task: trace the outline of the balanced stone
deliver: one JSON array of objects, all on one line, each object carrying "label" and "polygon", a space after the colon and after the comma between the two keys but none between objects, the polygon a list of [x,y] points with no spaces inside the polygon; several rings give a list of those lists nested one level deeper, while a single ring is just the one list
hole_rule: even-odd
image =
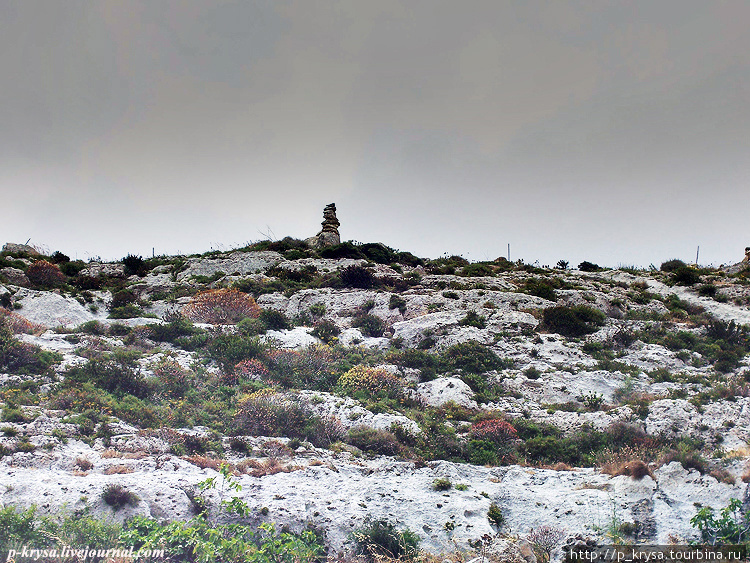
[{"label": "balanced stone", "polygon": [[322,226],[321,231],[316,235],[305,240],[309,247],[316,249],[340,244],[340,236],[338,230],[340,223],[336,216],[336,208],[335,203],[331,203],[324,208]]}]

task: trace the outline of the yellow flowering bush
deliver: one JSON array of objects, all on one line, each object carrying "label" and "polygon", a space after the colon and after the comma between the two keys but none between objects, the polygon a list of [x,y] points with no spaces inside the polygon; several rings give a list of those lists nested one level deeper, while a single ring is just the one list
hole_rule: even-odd
[{"label": "yellow flowering bush", "polygon": [[351,369],[345,373],[339,378],[338,383],[339,388],[345,393],[351,395],[364,395],[370,397],[378,397],[399,398],[404,395],[405,385],[403,379],[391,373],[384,369],[370,367],[359,365]]}]

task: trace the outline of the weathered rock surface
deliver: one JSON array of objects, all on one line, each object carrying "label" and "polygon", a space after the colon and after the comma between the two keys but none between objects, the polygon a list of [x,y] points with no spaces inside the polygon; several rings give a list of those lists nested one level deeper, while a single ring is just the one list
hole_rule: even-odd
[{"label": "weathered rock surface", "polygon": [[9,267],[4,268],[0,269],[0,276],[5,278],[9,284],[25,287],[29,286],[30,282],[28,278],[23,271],[17,268]]},{"label": "weathered rock surface", "polygon": [[460,379],[452,377],[444,377],[417,385],[417,394],[423,398],[428,405],[439,407],[451,402],[462,407],[474,409],[478,408],[477,404],[473,399],[474,394],[470,387]]},{"label": "weathered rock surface", "polygon": [[177,275],[177,282],[189,281],[192,276],[203,276],[210,277],[219,272],[229,275],[246,275],[260,273],[275,265],[284,259],[278,252],[268,251],[260,251],[258,252],[234,252],[213,258],[189,258],[185,266]]},{"label": "weathered rock surface", "polygon": [[[614,478],[592,470],[560,471],[513,466],[489,468],[443,462],[430,463],[427,467],[415,468],[414,464],[387,459],[357,460],[346,454],[335,456],[324,450],[311,450],[280,462],[300,469],[263,477],[239,476],[243,490],[237,494],[251,507],[251,522],[271,521],[299,530],[309,523],[323,529],[332,548],[341,549],[348,541],[350,532],[363,524],[366,518],[385,518],[415,531],[428,551],[445,552],[453,542],[466,549],[467,542],[495,532],[486,517],[491,502],[499,506],[505,518],[505,533],[524,534],[543,525],[600,538],[615,516],[619,522],[649,522],[650,535],[640,537],[653,543],[668,543],[673,537],[684,542],[696,536],[688,521],[695,511],[694,502],[720,509],[732,498],[743,498],[746,486],[725,484],[672,463],[655,471],[656,482],[648,476],[638,481],[624,476]],[[42,513],[65,507],[71,511],[89,506],[93,512],[120,521],[136,514],[171,519],[187,519],[192,516],[191,503],[185,491],[195,490],[197,483],[218,473],[195,465],[141,442],[136,449],[150,449],[155,453],[130,459],[126,451],[105,456],[101,444],[92,448],[72,439],[68,444],[43,455],[18,453],[0,463],[1,498],[4,505],[38,506]],[[140,496],[139,505],[114,512],[100,499],[105,487],[116,482]],[[466,490],[435,491],[432,484],[438,478],[448,478],[453,484],[466,484]],[[105,475],[105,470],[112,465],[128,465],[132,473]],[[77,458],[85,458],[94,464],[92,470],[83,473],[75,468]],[[137,435],[114,440],[124,446]],[[209,497],[215,507],[218,502],[215,493]]]},{"label": "weathered rock surface", "polygon": [[104,276],[121,278],[125,276],[125,266],[120,263],[104,263],[94,262],[79,272],[79,275],[94,277]]},{"label": "weathered rock surface", "polygon": [[2,251],[7,252],[11,254],[27,254],[31,256],[37,256],[41,254],[32,246],[24,244],[12,243],[8,242],[3,245]]},{"label": "weathered rock surface", "polygon": [[98,317],[74,299],[62,296],[54,292],[40,291],[22,288],[14,296],[14,302],[21,304],[21,309],[16,312],[32,322],[51,327],[72,325],[76,326],[88,321],[96,319]]}]

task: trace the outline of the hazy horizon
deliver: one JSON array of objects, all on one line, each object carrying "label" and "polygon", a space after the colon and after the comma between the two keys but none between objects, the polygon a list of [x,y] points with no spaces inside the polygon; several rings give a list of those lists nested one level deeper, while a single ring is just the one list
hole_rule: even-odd
[{"label": "hazy horizon", "polygon": [[188,254],[238,246],[270,236],[305,238],[319,232],[323,206],[336,202],[342,240],[378,242],[425,257],[458,254],[474,261],[506,256],[509,242],[512,260],[554,265],[558,260],[647,267],[675,257],[693,263],[699,245],[701,265],[740,262],[749,243],[750,160],[750,4],[741,0],[709,3],[692,0],[597,2],[383,0],[309,3],[302,0],[210,1],[8,1],[0,5],[0,117],[2,121],[0,175],[3,215],[0,242],[29,242],[79,258],[120,259],[128,254]]}]

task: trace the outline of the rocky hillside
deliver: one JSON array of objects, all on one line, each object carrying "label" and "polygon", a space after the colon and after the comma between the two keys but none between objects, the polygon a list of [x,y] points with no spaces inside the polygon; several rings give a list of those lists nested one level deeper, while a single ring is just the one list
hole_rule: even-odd
[{"label": "rocky hillside", "polygon": [[[301,240],[285,239],[227,252],[145,259],[132,255],[117,263],[82,263],[60,253],[42,257],[29,247],[8,244],[0,256],[0,396],[3,405],[0,429],[0,504],[22,508],[36,504],[42,512],[86,510],[121,522],[134,515],[183,520],[219,506],[218,491],[200,492],[196,486],[226,463],[243,489],[236,493],[251,509],[242,520],[255,526],[269,521],[298,530],[309,525],[323,531],[327,545],[339,550],[352,542],[351,532],[372,521],[388,521],[417,534],[427,552],[466,548],[485,534],[524,537],[540,529],[552,530],[559,544],[569,537],[660,543],[697,538],[690,521],[700,505],[722,510],[734,498],[748,503],[750,420],[750,338],[750,269],[697,269],[671,259],[658,270],[602,269],[591,263],[547,269],[503,260],[471,264],[458,256],[427,260],[377,244],[342,244],[312,251]],[[132,493],[131,502],[114,505],[105,493],[114,485]]]}]

